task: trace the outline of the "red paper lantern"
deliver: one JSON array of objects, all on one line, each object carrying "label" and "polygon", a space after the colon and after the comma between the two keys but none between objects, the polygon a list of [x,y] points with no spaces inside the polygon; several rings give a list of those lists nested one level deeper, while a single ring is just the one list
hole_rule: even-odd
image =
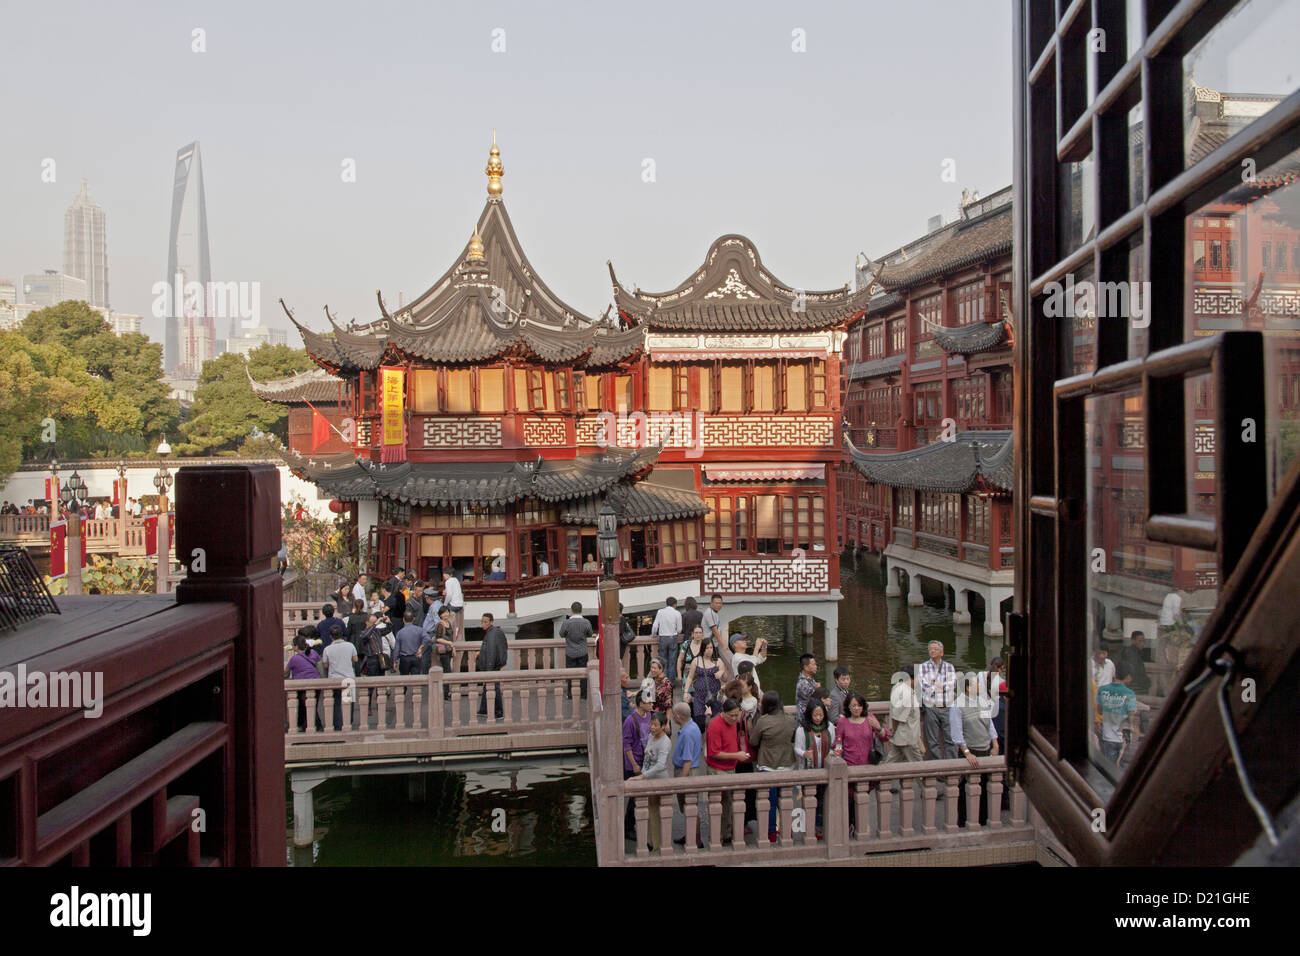
[{"label": "red paper lantern", "polygon": [[341,514],[345,512],[347,508],[346,504],[340,500],[335,499],[330,501],[328,507],[331,512],[337,514]]}]

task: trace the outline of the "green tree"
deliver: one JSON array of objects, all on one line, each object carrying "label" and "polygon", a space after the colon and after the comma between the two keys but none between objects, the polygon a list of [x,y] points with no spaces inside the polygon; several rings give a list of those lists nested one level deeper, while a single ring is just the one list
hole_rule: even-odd
[{"label": "green tree", "polygon": [[0,331],[0,481],[7,480],[24,458],[44,458],[49,456],[50,446],[46,439],[83,438],[96,426],[113,430],[126,427],[131,410],[109,401],[106,384],[87,371],[84,359],[58,344],[32,342],[18,330]]},{"label": "green tree", "polygon": [[292,349],[284,345],[266,345],[253,350],[248,356],[246,373],[244,357],[237,353],[228,353],[204,363],[188,421],[181,427],[185,442],[177,448],[181,454],[201,454],[237,450],[250,435],[254,427],[263,432],[276,434],[287,445],[287,410],[282,406],[260,400],[253,393],[248,380],[249,373],[259,382],[280,378],[313,368],[314,364],[303,349]]},{"label": "green tree", "polygon": [[162,346],[135,332],[118,337],[103,316],[81,301],[68,301],[31,313],[20,326],[24,335],[32,343],[55,344],[82,358],[89,374],[105,383],[108,402],[116,408],[115,418],[120,424],[108,430],[128,434],[153,436],[176,428],[180,411],[162,380]]}]

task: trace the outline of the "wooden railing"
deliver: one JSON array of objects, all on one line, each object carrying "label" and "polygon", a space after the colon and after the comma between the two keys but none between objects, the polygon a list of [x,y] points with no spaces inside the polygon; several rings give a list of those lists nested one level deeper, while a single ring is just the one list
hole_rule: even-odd
[{"label": "wooden railing", "polygon": [[279,866],[285,863],[284,772],[275,660],[266,658],[266,642],[276,637],[274,609],[281,602],[278,578],[266,570],[278,544],[278,525],[279,475],[272,466],[181,467],[177,475],[177,551],[203,547],[208,555],[205,573],[183,581],[174,598],[158,595],[125,597],[57,596],[60,615],[26,623],[5,639],[5,671],[50,674],[59,673],[94,681],[94,703],[76,696],[55,706],[6,709],[0,723],[0,801],[7,819],[0,829],[0,865],[142,866],[165,865]]}]

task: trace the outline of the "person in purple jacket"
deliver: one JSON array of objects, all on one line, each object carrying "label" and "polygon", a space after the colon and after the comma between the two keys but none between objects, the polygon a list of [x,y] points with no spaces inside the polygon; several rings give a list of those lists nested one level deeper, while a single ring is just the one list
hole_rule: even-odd
[{"label": "person in purple jacket", "polygon": [[[294,653],[290,658],[285,669],[285,679],[317,679],[321,676],[316,668],[320,658],[314,649],[309,648],[305,636],[301,632],[293,638]],[[300,732],[306,732],[306,694],[298,694],[298,728]],[[318,714],[316,720],[317,730],[324,729]],[[314,628],[307,624],[304,629],[315,633]]]},{"label": "person in purple jacket", "polygon": [[[636,707],[623,723],[622,738],[624,757],[624,780],[640,774],[642,769],[641,764],[650,729],[650,716],[655,700],[653,687],[642,690],[637,699]],[[635,839],[635,819],[632,800],[628,800],[625,816],[625,836]]]}]

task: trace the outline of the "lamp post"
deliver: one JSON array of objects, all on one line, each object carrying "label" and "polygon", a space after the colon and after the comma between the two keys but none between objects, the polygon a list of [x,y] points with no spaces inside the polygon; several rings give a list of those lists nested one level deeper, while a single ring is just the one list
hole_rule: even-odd
[{"label": "lamp post", "polygon": [[127,482],[126,478],[127,468],[126,460],[122,457],[116,470],[118,475],[117,490],[117,534],[119,555],[125,552],[127,539],[126,531],[129,520],[127,501]]},{"label": "lamp post", "polygon": [[58,475],[58,461],[55,459],[51,461],[50,470],[51,476],[47,496],[49,500],[49,517],[51,522],[57,521],[58,505],[60,498]]},{"label": "lamp post", "polygon": [[87,486],[78,472],[74,471],[71,477],[60,492],[60,500],[65,504],[67,511],[67,566],[68,594],[73,595],[82,594],[81,579],[81,558],[82,552],[80,511],[87,498]]},{"label": "lamp post", "polygon": [[163,460],[153,480],[159,495],[159,511],[156,532],[157,567],[155,585],[155,591],[160,594],[167,593],[167,578],[170,572],[170,538],[167,494],[173,483],[173,478],[166,468],[165,460],[171,451],[171,447],[164,438],[157,447],[157,454]]},{"label": "lamp post", "polygon": [[602,631],[599,643],[602,711],[592,719],[598,719],[600,802],[598,812],[603,814],[598,855],[601,860],[608,863],[618,858],[623,837],[622,820],[622,773],[621,682],[619,646],[621,615],[619,608],[619,586],[614,577],[614,561],[619,552],[616,512],[607,501],[597,516],[598,548],[604,563],[604,573],[598,586]]}]

